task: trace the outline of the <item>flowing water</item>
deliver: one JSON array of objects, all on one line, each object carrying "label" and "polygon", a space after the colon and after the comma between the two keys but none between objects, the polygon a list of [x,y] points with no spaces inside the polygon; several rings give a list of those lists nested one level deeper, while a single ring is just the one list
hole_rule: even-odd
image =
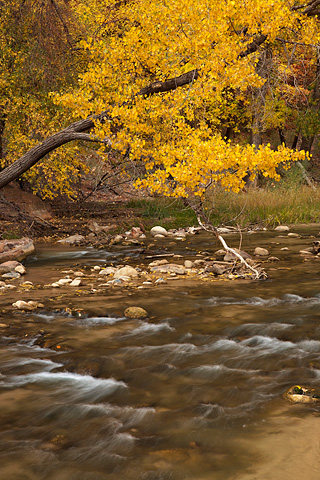
[{"label": "flowing water", "polygon": [[[270,273],[273,278],[260,282],[228,282],[171,284],[156,288],[133,292],[129,295],[121,291],[83,297],[69,296],[68,305],[83,308],[87,314],[67,314],[61,310],[45,310],[35,313],[3,314],[1,320],[10,323],[10,328],[3,331],[0,346],[0,478],[4,480],[217,480],[223,479],[258,480],[301,478],[318,478],[320,470],[320,409],[315,405],[295,405],[287,403],[281,396],[293,384],[320,385],[320,262],[304,262],[297,251],[312,241],[294,239],[289,242],[292,248]],[[45,247],[28,264],[29,278],[49,277],[53,268],[109,261],[110,252]],[[129,305],[141,305],[151,314],[150,320],[128,320],[123,317],[123,309]],[[113,260],[130,255],[133,261],[138,256],[128,248],[113,252]],[[210,240],[193,240],[193,250],[208,248]],[[253,239],[269,246],[273,236],[266,234]],[[274,239],[279,252],[284,240]]]}]

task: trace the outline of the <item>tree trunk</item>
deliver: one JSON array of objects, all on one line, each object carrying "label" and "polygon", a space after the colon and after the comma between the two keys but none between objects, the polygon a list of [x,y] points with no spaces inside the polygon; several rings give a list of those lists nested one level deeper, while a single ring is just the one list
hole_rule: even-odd
[{"label": "tree trunk", "polygon": [[4,149],[3,140],[4,136],[3,136],[5,125],[5,114],[3,110],[3,107],[0,107],[0,160],[4,158]]},{"label": "tree trunk", "polygon": [[95,141],[89,134],[82,133],[88,131],[94,127],[94,120],[97,119],[101,121],[106,117],[106,111],[100,115],[75,122],[63,130],[49,137],[39,144],[32,148],[25,154],[13,163],[0,172],[0,189],[12,181],[16,179],[28,170],[47,154],[59,147],[74,140],[78,140]]}]

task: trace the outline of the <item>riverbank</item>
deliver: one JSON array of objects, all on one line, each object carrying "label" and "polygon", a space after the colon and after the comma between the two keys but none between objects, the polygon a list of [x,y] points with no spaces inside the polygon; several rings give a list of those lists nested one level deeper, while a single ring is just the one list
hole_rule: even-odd
[{"label": "riverbank", "polygon": [[[132,189],[122,195],[116,195],[109,192],[96,194],[84,201],[75,201],[65,198],[60,198],[53,201],[44,201],[30,193],[24,192],[13,184],[3,189],[0,198],[0,238],[17,238],[28,236],[39,242],[51,242],[69,235],[79,234],[85,236],[96,232],[94,225],[105,227],[105,234],[121,233],[138,226],[144,230],[148,230],[155,225],[161,225],[168,229],[197,225],[197,220],[193,211],[185,206],[179,199],[151,198],[142,193]],[[311,188],[298,182],[283,181],[274,184],[269,183],[262,188],[252,188],[247,191],[237,194],[216,188],[208,194],[205,206],[211,221],[214,225],[238,228],[244,230],[260,228],[272,228],[282,224],[290,225],[320,223],[320,187]]]}]

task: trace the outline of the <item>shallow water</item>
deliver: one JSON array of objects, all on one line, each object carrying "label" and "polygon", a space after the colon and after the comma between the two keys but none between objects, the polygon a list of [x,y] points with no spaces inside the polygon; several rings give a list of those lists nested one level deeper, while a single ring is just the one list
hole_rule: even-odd
[{"label": "shallow water", "polygon": [[[72,296],[69,303],[85,310],[87,314],[79,317],[52,310],[29,314],[18,313],[12,318],[2,317],[13,325],[2,337],[0,345],[0,478],[8,480],[117,480],[122,477],[129,480],[218,480],[223,479],[256,480],[302,478],[316,477],[320,470],[319,443],[319,407],[287,404],[281,394],[293,384],[320,385],[320,262],[303,262],[297,251],[312,240],[290,239],[291,251],[276,266],[292,269],[270,271],[271,279],[263,282],[224,282],[168,285],[152,290],[84,297]],[[125,256],[136,258],[136,252],[125,249],[108,252],[56,248],[42,250],[27,262],[30,278],[49,275],[52,269],[82,264],[121,260]],[[143,306],[150,314],[150,321],[128,320],[123,317],[124,307],[136,304]],[[275,233],[267,233],[245,239],[248,244],[270,245]],[[192,238],[193,251],[212,248],[209,238]],[[273,254],[278,253],[286,240],[276,237]]]}]

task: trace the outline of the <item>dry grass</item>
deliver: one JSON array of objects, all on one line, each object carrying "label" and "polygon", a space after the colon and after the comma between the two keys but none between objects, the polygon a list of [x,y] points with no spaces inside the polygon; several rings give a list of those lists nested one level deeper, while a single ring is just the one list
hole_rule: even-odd
[{"label": "dry grass", "polygon": [[211,220],[215,224],[238,224],[242,226],[253,224],[262,224],[270,226],[275,226],[280,224],[315,223],[320,222],[320,186],[315,189],[305,185],[283,182],[282,184],[270,185],[263,188],[253,188],[238,194],[223,191],[222,189],[216,188],[211,194],[207,204]]}]

